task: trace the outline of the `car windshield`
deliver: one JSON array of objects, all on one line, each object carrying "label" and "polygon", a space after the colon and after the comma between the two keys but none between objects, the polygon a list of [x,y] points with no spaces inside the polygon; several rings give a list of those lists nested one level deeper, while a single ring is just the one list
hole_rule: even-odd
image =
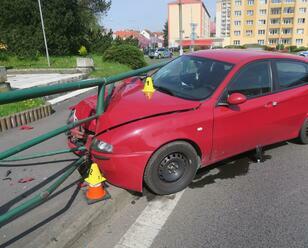
[{"label": "car windshield", "polygon": [[216,61],[214,60],[192,56],[181,56],[160,69],[153,75],[154,87],[158,90],[165,93],[178,97],[191,100],[203,100],[211,96],[233,67],[233,65],[228,63]]}]

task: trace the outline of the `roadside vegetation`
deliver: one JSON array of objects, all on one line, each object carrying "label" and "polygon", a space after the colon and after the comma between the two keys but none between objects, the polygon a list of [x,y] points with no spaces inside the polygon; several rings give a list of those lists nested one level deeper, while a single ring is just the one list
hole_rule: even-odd
[{"label": "roadside vegetation", "polygon": [[15,113],[21,112],[26,110],[35,108],[41,106],[45,104],[45,101],[42,99],[44,98],[35,98],[37,99],[32,99],[26,100],[19,102],[0,105],[0,117],[8,116]]}]

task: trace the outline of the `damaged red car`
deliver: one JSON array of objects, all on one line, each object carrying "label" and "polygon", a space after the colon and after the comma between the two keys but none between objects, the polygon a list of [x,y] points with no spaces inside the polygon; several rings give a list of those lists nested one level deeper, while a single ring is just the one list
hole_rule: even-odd
[{"label": "damaged red car", "polygon": [[[69,135],[68,143],[70,147],[86,146],[93,162],[97,163],[104,175],[111,184],[124,188],[141,192],[145,184],[156,194],[171,194],[182,190],[191,183],[198,169],[241,153],[285,140],[296,138],[302,143],[308,144],[308,70],[307,59],[296,56],[255,51],[213,50],[206,50],[178,57],[151,75],[155,90],[152,96],[145,95],[143,91],[145,79],[141,77],[134,77],[119,83],[112,91],[104,112],[98,119],[88,123]],[[71,121],[84,119],[95,113],[97,97],[93,96],[82,101],[74,107],[69,120]]]}]

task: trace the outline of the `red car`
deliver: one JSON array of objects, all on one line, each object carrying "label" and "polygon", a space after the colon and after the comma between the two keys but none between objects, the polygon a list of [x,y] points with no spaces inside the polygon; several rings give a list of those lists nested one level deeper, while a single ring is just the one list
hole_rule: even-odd
[{"label": "red car", "polygon": [[[198,169],[243,152],[282,141],[297,138],[304,144],[308,144],[308,68],[307,59],[297,56],[256,51],[232,50],[206,50],[178,57],[154,73],[152,77],[156,91],[150,99],[142,91],[145,82],[139,77],[131,78],[120,83],[115,87],[104,114],[97,119],[86,125],[69,136],[69,146],[74,147],[85,144],[90,152],[92,161],[96,162],[109,182],[120,187],[141,192],[145,183],[156,194],[170,194],[180,191],[190,184]],[[96,95],[82,101],[74,107],[70,120],[87,118],[96,110]]]}]

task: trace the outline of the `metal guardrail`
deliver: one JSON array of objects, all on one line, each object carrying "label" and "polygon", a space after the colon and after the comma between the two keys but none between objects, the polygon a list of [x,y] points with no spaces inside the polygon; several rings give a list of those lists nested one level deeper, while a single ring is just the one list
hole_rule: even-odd
[{"label": "metal guardrail", "polygon": [[[73,149],[67,149],[48,152],[40,154],[35,154],[28,156],[8,158],[16,154],[70,130],[85,123],[95,119],[105,111],[105,96],[106,86],[109,85],[108,90],[108,95],[111,93],[115,83],[124,79],[144,74],[159,68],[168,63],[167,61],[162,63],[149,66],[128,72],[104,78],[84,80],[56,85],[38,87],[12,91],[0,94],[0,105],[38,97],[47,96],[60,93],[98,86],[98,90],[97,107],[95,115],[89,117],[83,120],[68,124],[32,139],[21,144],[10,148],[4,151],[0,152],[0,162],[9,162],[32,159],[36,158],[56,155],[76,151]],[[24,213],[47,200],[50,195],[78,168],[85,162],[85,158],[80,158],[68,167],[61,177],[45,191],[15,208],[7,212],[0,216],[0,226],[6,223],[10,220]],[[80,150],[85,150],[85,148],[81,146]]]}]

